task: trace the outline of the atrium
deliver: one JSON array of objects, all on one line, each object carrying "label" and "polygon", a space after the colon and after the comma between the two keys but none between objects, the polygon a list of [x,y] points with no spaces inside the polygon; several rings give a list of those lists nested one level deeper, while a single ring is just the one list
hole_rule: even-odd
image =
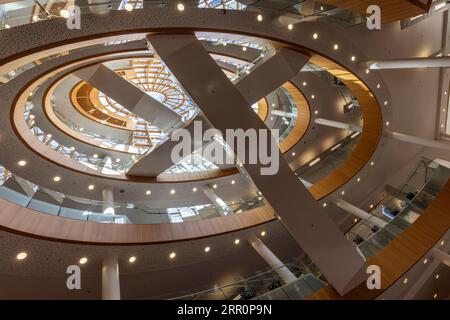
[{"label": "atrium", "polygon": [[[0,0],[0,300],[228,300],[236,302],[275,300],[446,300],[450,299],[450,4],[442,0],[69,0]],[[206,312],[206,307],[184,307],[184,314]],[[271,310],[266,304],[260,310]]]}]

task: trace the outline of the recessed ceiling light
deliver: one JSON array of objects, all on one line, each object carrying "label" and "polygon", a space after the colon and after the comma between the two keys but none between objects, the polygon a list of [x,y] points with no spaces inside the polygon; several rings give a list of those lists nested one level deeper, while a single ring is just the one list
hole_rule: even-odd
[{"label": "recessed ceiling light", "polygon": [[260,234],[262,234],[260,235],[264,237],[266,235],[266,231],[262,231]]},{"label": "recessed ceiling light", "polygon": [[70,149],[72,151],[76,150],[74,149],[76,148],[72,146]]},{"label": "recessed ceiling light", "polygon": [[315,99],[315,95],[311,95],[311,98],[314,99]]},{"label": "recessed ceiling light", "polygon": [[370,206],[370,209],[373,209],[374,207],[374,205],[372,203]]},{"label": "recessed ceiling light", "polygon": [[232,180],[231,183],[232,184],[234,185],[236,183],[235,180]]},{"label": "recessed ceiling light", "polygon": [[303,86],[307,86],[307,82],[306,81],[302,83]]},{"label": "recessed ceiling light", "polygon": [[356,61],[356,57],[354,56],[352,56],[351,59],[351,61],[354,61],[352,62]]},{"label": "recessed ceiling light", "polygon": [[129,258],[129,262],[132,263],[134,263],[136,261],[136,257],[134,256],[133,256]]},{"label": "recessed ceiling light", "polygon": [[389,126],[390,124],[390,122],[388,121],[386,121],[386,126]]},{"label": "recessed ceiling light", "polygon": [[437,293],[435,293],[433,297],[435,300],[438,296]]},{"label": "recessed ceiling light", "polygon": [[170,195],[171,193],[172,195],[176,193],[176,190],[175,189],[171,189],[170,191]]},{"label": "recessed ceiling light", "polygon": [[357,223],[358,221],[358,219],[356,217],[354,220],[354,223]]},{"label": "recessed ceiling light", "polygon": [[51,135],[50,133],[46,135],[47,138],[51,138],[52,137],[52,133]]},{"label": "recessed ceiling light", "polygon": [[293,30],[293,24],[289,24],[288,27],[289,30]]},{"label": "recessed ceiling light", "polygon": [[18,165],[22,167],[26,165],[28,163],[24,160],[20,160],[18,163]]},{"label": "recessed ceiling light", "polygon": [[338,44],[334,44],[333,48],[334,50],[338,50],[339,49],[339,45]]},{"label": "recessed ceiling light", "polygon": [[178,11],[184,11],[185,7],[184,8],[184,4],[180,3],[178,3],[177,7]]},{"label": "recessed ceiling light", "polygon": [[121,160],[122,159],[118,158],[116,160],[117,163],[121,162]]},{"label": "recessed ceiling light", "polygon": [[204,252],[208,253],[210,251],[210,247],[208,246],[204,248]]},{"label": "recessed ceiling light", "polygon": [[408,278],[405,278],[403,282],[403,284],[407,284],[408,280]]},{"label": "recessed ceiling light", "polygon": [[147,190],[146,193],[146,195],[150,195],[151,194],[151,190]]},{"label": "recessed ceiling light", "polygon": [[132,11],[134,9],[132,4],[130,3],[126,3],[124,7],[125,10],[128,11]]},{"label": "recessed ceiling light", "polygon": [[86,264],[88,260],[86,257],[82,257],[79,261],[80,264]]},{"label": "recessed ceiling light", "polygon": [[215,189],[218,187],[217,184],[214,184],[213,187]]},{"label": "recessed ceiling light", "polygon": [[366,74],[369,74],[370,72],[369,68],[368,70],[367,68],[365,71]]},{"label": "recessed ceiling light", "polygon": [[169,257],[170,259],[174,259],[176,257],[176,253],[175,252],[171,252],[173,253],[170,253]]},{"label": "recessed ceiling light", "polygon": [[56,176],[52,179],[56,182],[58,182],[62,179],[58,176]]},{"label": "recessed ceiling light", "polygon": [[198,191],[197,190],[197,188],[195,187],[191,190],[194,192]]},{"label": "recessed ceiling light", "polygon": [[380,89],[381,88],[381,84],[377,84],[377,89]]},{"label": "recessed ceiling light", "polygon": [[275,103],[272,103],[272,107],[275,107]]},{"label": "recessed ceiling light", "polygon": [[345,195],[345,191],[343,190],[341,193],[341,195]]},{"label": "recessed ceiling light", "polygon": [[426,257],[423,262],[423,264],[427,264],[428,260]]},{"label": "recessed ceiling light", "polygon": [[25,252],[19,252],[21,253],[17,254],[16,258],[19,260],[23,260],[27,257],[27,253]]},{"label": "recessed ceiling light", "polygon": [[98,154],[94,154],[93,156],[94,158],[98,158]]},{"label": "recessed ceiling light", "polygon": [[370,164],[371,166],[375,166],[373,165],[375,164],[373,160]]},{"label": "recessed ceiling light", "polygon": [[10,25],[9,24],[5,24],[5,29],[10,29]]},{"label": "recessed ceiling light", "polygon": [[240,243],[240,238],[239,240],[238,238],[234,240],[234,244],[237,245]]},{"label": "recessed ceiling light", "polygon": [[260,23],[263,19],[263,16],[260,14],[257,15],[257,19]]},{"label": "recessed ceiling light", "polygon": [[445,242],[443,241],[441,241],[440,245],[443,246],[444,246]]},{"label": "recessed ceiling light", "polygon": [[322,206],[325,208],[326,206],[327,208],[327,203],[325,201]]},{"label": "recessed ceiling light", "polygon": [[357,180],[357,182],[360,182],[361,180],[362,179],[358,177]]},{"label": "recessed ceiling light", "polygon": [[95,186],[93,185],[89,185],[88,188],[90,190],[94,190]]},{"label": "recessed ceiling light", "polygon": [[70,12],[68,10],[64,9],[63,9],[59,11],[60,15],[60,16],[66,19],[68,19],[70,16]]},{"label": "recessed ceiling light", "polygon": [[387,106],[388,105],[388,101],[384,101],[384,106]]},{"label": "recessed ceiling light", "polygon": [[313,39],[316,39],[314,40],[318,39],[318,34],[316,33],[313,34]]},{"label": "recessed ceiling light", "polygon": [[243,46],[242,49],[243,51],[247,51],[247,47],[245,46]]},{"label": "recessed ceiling light", "polygon": [[292,156],[295,156],[297,154],[294,152],[292,152]]},{"label": "recessed ceiling light", "polygon": [[435,278],[436,280],[439,279],[439,274],[436,274]]},{"label": "recessed ceiling light", "polygon": [[317,110],[315,110],[315,115],[318,115],[319,111]]}]

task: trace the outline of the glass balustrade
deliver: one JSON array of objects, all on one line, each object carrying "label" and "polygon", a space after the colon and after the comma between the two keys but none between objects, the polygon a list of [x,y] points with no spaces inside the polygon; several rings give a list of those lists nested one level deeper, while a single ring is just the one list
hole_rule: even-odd
[{"label": "glass balustrade", "polygon": [[[327,286],[326,282],[321,280],[322,276],[318,268],[313,264],[309,258],[306,257],[285,263],[279,267],[263,271],[249,277],[224,285],[202,288],[181,292],[169,294],[159,298],[174,300],[265,300],[286,299],[300,300]],[[286,285],[284,285],[276,270],[287,267],[298,279]]]},{"label": "glass balustrade", "polygon": [[114,203],[114,215],[103,213],[103,202],[66,195],[59,192],[40,187],[26,180],[12,174],[0,166],[0,197],[21,206],[41,212],[62,217],[79,220],[121,224],[144,224],[177,223],[189,221],[194,221],[227,215],[238,214],[245,211],[264,206],[266,202],[262,196],[258,195],[237,201],[221,203],[223,205],[211,204],[170,208],[156,208],[148,207],[144,204],[120,203]]}]

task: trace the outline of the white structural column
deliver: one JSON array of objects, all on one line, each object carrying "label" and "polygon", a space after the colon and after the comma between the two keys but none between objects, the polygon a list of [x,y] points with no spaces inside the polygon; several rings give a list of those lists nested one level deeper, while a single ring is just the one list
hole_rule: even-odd
[{"label": "white structural column", "polygon": [[441,250],[437,249],[438,248],[433,248],[431,252],[432,252],[433,259],[434,258],[444,264],[450,267],[450,255]]},{"label": "white structural column", "polygon": [[426,68],[446,68],[450,67],[450,57],[446,56],[440,57],[434,57],[416,58],[398,59],[386,60],[372,61],[368,61],[369,69],[403,69]]},{"label": "white structural column", "polygon": [[279,110],[271,110],[271,114],[274,115],[283,117],[292,118],[294,117],[294,114],[290,112],[287,112]]},{"label": "white structural column", "polygon": [[382,228],[386,225],[385,221],[349,203],[337,197],[335,197],[331,199],[335,205],[347,212],[359,218],[368,222],[369,224],[378,226],[378,227]]},{"label": "white structural column", "polygon": [[321,125],[335,128],[339,129],[350,130],[358,132],[362,132],[362,127],[360,126],[342,122],[331,120],[321,118],[317,118],[313,121],[315,121],[315,123]]},{"label": "white structural column", "polygon": [[396,140],[413,144],[420,145],[426,147],[434,148],[439,149],[450,150],[450,143],[447,142],[428,139],[423,138],[404,134],[396,132],[385,132],[384,134],[388,137]]},{"label": "white structural column", "polygon": [[117,102],[127,109],[140,116],[152,124],[164,130],[168,129],[182,119],[178,114],[155,99],[130,82],[123,78],[115,72],[102,64],[93,66],[85,68],[76,72],[75,75],[85,81]]},{"label": "white structural column", "polygon": [[114,215],[115,214],[114,205],[114,197],[113,188],[111,187],[106,187],[106,188],[102,190],[103,202],[103,213]]},{"label": "white structural column", "polygon": [[109,255],[103,259],[102,264],[102,300],[121,300],[120,289],[120,281],[119,272],[118,257],[115,255]]},{"label": "white structural column", "polygon": [[[263,171],[269,166],[258,156],[257,163],[252,164],[242,159],[244,169],[280,217],[282,222],[302,248],[321,270],[330,283],[339,293],[344,294],[366,279],[364,261],[356,250],[295,175],[280,152],[275,139],[263,122],[249,106],[248,102],[229,80],[197,39],[194,34],[149,34],[147,38],[155,50],[190,96],[201,109],[211,124],[225,136],[227,129],[255,130],[266,135],[256,135],[257,140],[246,151],[246,160],[256,146],[266,144],[271,152],[275,171]],[[236,154],[236,145],[233,150]]]},{"label": "white structural column", "polygon": [[254,236],[248,239],[248,240],[251,245],[255,250],[265,261],[269,266],[269,267],[275,271],[283,282],[287,284],[296,280],[297,278],[278,258],[258,237]]},{"label": "white structural column", "polygon": [[206,184],[203,188],[203,192],[216,208],[218,208],[220,215],[223,216],[228,215],[229,211],[226,204],[215,192],[211,186],[207,185]]}]

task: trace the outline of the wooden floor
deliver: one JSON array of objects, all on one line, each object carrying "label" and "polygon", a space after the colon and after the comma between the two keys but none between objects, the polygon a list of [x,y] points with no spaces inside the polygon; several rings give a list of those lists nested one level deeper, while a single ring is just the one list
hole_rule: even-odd
[{"label": "wooden floor", "polygon": [[421,260],[444,235],[450,227],[450,179],[435,199],[414,224],[413,224],[376,255],[367,261],[367,265],[378,265],[381,269],[382,290],[368,290],[365,282],[354,289],[344,296],[340,296],[332,287],[327,287],[308,297],[309,300],[324,300],[333,299],[356,300],[362,300],[374,299],[399,279],[412,267]]}]

